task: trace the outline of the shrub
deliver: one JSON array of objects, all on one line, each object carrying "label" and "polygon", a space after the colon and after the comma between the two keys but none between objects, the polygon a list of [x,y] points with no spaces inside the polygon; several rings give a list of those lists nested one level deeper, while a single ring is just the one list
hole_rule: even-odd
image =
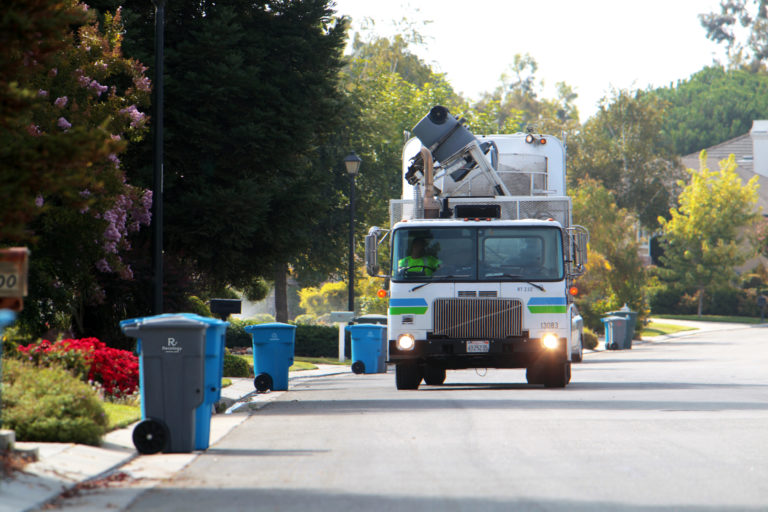
[{"label": "shrub", "polygon": [[100,445],[101,437],[106,431],[108,420],[97,394],[91,387],[60,367],[37,367],[22,361],[8,359],[3,361],[4,390],[3,395],[3,424],[5,428],[13,429],[19,441],[60,442]]},{"label": "shrub", "polygon": [[107,398],[119,398],[134,393],[138,387],[139,375],[138,359],[135,355],[128,351],[112,348],[95,338],[85,338],[81,339],[65,339],[52,343],[46,340],[42,340],[32,344],[18,347],[20,354],[38,366],[60,365],[82,379],[99,383]]},{"label": "shrub", "polygon": [[207,317],[214,317],[207,303],[200,298],[194,295],[188,297],[188,302],[189,312],[202,316]]},{"label": "shrub", "polygon": [[223,376],[228,377],[249,377],[251,373],[250,366],[245,359],[241,357],[227,353],[225,353],[223,361]]},{"label": "shrub", "polygon": [[245,326],[255,323],[250,321],[237,319],[230,319],[226,332],[226,339],[225,343],[226,347],[248,347],[252,346],[251,335],[245,331]]},{"label": "shrub", "polygon": [[598,338],[596,334],[592,330],[587,327],[584,327],[582,335],[582,339],[583,347],[589,349],[593,350],[597,347],[598,343]]},{"label": "shrub", "polygon": [[[334,327],[317,325],[297,325],[294,354],[298,356],[309,357],[338,357],[338,328]],[[347,333],[346,351],[348,356],[350,348],[349,337]]]},{"label": "shrub", "polygon": [[297,325],[315,325],[317,320],[316,315],[312,314],[303,314],[295,317],[293,322]]}]

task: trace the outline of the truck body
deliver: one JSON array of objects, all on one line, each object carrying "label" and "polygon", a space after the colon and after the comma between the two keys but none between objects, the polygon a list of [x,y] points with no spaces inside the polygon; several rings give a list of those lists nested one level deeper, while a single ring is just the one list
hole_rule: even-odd
[{"label": "truck body", "polygon": [[584,271],[588,234],[584,228],[571,224],[571,202],[565,191],[565,147],[558,138],[546,135],[525,134],[474,136],[464,127],[462,121],[450,116],[446,108],[437,106],[414,127],[414,136],[403,149],[403,197],[390,201],[390,269],[382,275],[378,266],[378,247],[388,233],[375,226],[366,238],[366,263],[369,274],[389,278],[388,339],[388,361],[396,366],[397,389],[417,389],[422,381],[434,386],[444,383],[447,370],[473,368],[525,368],[528,383],[564,388],[570,380],[574,309],[571,291],[573,280]]}]

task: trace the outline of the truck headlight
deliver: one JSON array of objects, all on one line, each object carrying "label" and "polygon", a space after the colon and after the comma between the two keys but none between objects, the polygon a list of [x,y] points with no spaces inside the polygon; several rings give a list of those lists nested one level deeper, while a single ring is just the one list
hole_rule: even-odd
[{"label": "truck headlight", "polygon": [[559,340],[557,336],[551,333],[546,333],[542,338],[542,343],[544,347],[551,350],[556,349],[559,345]]},{"label": "truck headlight", "polygon": [[409,351],[413,349],[415,345],[415,339],[413,335],[405,333],[399,336],[396,342],[396,347],[400,350],[405,351]]}]

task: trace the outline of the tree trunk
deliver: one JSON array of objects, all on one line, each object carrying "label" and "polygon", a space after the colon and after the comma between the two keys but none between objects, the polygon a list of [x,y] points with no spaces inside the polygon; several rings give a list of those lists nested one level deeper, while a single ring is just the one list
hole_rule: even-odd
[{"label": "tree trunk", "polygon": [[698,293],[698,309],[697,316],[700,317],[702,316],[703,306],[704,292],[704,288],[699,288]]},{"label": "tree trunk", "polygon": [[287,292],[287,264],[279,264],[275,266],[274,277],[275,307],[275,318],[277,322],[288,323]]}]

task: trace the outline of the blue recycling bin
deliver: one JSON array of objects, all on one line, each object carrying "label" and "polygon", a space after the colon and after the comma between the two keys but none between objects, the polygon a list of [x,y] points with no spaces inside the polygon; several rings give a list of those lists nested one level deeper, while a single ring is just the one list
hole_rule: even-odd
[{"label": "blue recycling bin", "polygon": [[386,326],[379,324],[354,324],[346,327],[346,331],[350,333],[351,343],[351,349],[352,371],[357,374],[363,374],[386,373]]},{"label": "blue recycling bin", "polygon": [[628,322],[628,318],[612,315],[601,318],[601,322],[605,325],[605,350],[619,350],[629,348],[626,345]]},{"label": "blue recycling bin", "polygon": [[[12,310],[0,309],[0,386],[2,382],[2,340],[3,332],[5,327],[11,324],[15,321],[15,314]],[[0,427],[2,427],[2,417],[0,414]],[[2,409],[2,403],[0,403],[0,412]]]},{"label": "blue recycling bin", "polygon": [[252,338],[254,369],[254,386],[258,392],[264,392],[268,390],[279,391],[288,389],[289,369],[293,364],[294,357],[295,337],[296,326],[282,323],[266,323],[246,326],[245,331],[251,334]]},{"label": "blue recycling bin", "polygon": [[209,447],[211,418],[214,405],[220,400],[221,396],[226,335],[226,330],[229,323],[218,319],[189,314],[183,316],[201,321],[207,325],[205,342],[204,383],[203,403],[195,410],[195,450],[205,450]]}]

